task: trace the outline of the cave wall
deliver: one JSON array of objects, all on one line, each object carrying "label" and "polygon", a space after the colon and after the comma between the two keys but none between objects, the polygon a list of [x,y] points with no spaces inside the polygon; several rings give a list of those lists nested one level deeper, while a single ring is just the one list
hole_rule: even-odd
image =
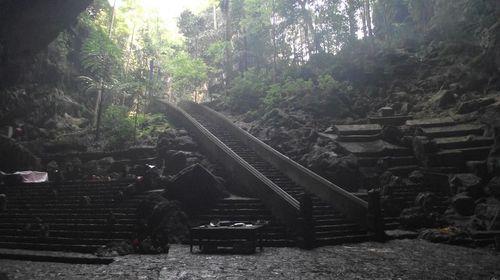
[{"label": "cave wall", "polygon": [[36,53],[42,50],[57,37],[59,33],[65,29],[73,23],[79,14],[83,11],[91,4],[92,0],[0,0],[0,87],[11,85],[17,82],[24,66],[29,63]]}]

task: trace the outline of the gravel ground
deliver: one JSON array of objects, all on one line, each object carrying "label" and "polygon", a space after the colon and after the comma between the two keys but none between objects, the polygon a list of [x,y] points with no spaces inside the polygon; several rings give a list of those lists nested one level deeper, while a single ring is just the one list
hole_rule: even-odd
[{"label": "gravel ground", "polygon": [[0,270],[8,275],[9,279],[156,279],[164,280],[169,279],[490,279],[500,279],[500,253],[489,249],[474,249],[430,243],[418,240],[396,240],[382,244],[369,242],[365,243],[325,247],[309,251],[293,248],[267,248],[253,255],[239,255],[225,254],[221,255],[189,254],[189,246],[177,245],[172,246],[169,255],[134,255],[119,257],[111,265],[80,265],[4,260],[0,260]]}]

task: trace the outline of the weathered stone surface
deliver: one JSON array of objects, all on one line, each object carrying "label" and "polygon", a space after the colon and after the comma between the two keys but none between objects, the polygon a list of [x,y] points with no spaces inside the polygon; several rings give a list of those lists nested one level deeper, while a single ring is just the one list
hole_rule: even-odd
[{"label": "weathered stone surface", "polygon": [[0,55],[3,59],[0,62],[0,87],[7,82],[11,82],[17,79],[20,74],[20,60],[27,60],[44,48],[57,37],[58,34],[74,22],[77,16],[92,2],[91,0],[77,1],[53,0],[55,1],[33,0],[2,0],[0,3]]},{"label": "weathered stone surface", "polygon": [[500,176],[496,176],[491,179],[490,180],[486,185],[485,188],[485,192],[486,194],[494,196],[500,198]]},{"label": "weathered stone surface", "polygon": [[140,222],[138,236],[140,240],[144,240],[148,238],[157,246],[164,247],[170,243],[178,243],[187,237],[189,232],[188,227],[188,216],[181,210],[181,206],[176,202],[170,201],[158,194],[151,194],[148,198],[142,201],[139,205],[137,211],[138,219]]},{"label": "weathered stone surface", "polygon": [[334,127],[336,132],[340,135],[350,135],[369,134],[376,134],[380,132],[382,128],[379,124],[361,124],[359,125],[335,125]]},{"label": "weathered stone surface", "polygon": [[497,121],[499,122],[498,126],[494,127],[494,143],[490,152],[488,156],[487,163],[487,165],[488,173],[492,175],[500,175],[500,119]]},{"label": "weathered stone surface", "polygon": [[457,113],[461,114],[465,114],[473,112],[491,104],[495,103],[496,100],[492,98],[483,98],[479,99],[476,99],[461,103],[457,110]]},{"label": "weathered stone surface", "polygon": [[425,136],[415,136],[412,141],[413,151],[415,156],[422,166],[426,167],[429,166],[429,158],[430,154],[436,152],[437,148],[435,142]]},{"label": "weathered stone surface", "polygon": [[425,127],[444,126],[451,125],[455,123],[455,121],[450,117],[446,117],[444,118],[421,119],[417,119],[411,120],[406,121],[406,125],[416,127]]},{"label": "weathered stone surface", "polygon": [[493,198],[484,199],[476,205],[474,212],[476,219],[476,224],[479,230],[500,230],[499,218],[500,216],[500,200]]},{"label": "weathered stone surface", "polygon": [[434,213],[428,213],[424,211],[421,207],[412,207],[403,209],[399,217],[399,221],[402,227],[408,229],[416,229],[433,227],[437,226],[441,223],[438,218],[438,215]]},{"label": "weathered stone surface", "polygon": [[394,116],[394,109],[390,107],[383,107],[379,109],[379,112],[382,117],[385,117]]},{"label": "weathered stone surface", "polygon": [[164,196],[171,200],[177,200],[181,202],[185,210],[189,213],[198,213],[207,209],[220,199],[228,196],[227,192],[224,188],[220,178],[216,177],[201,165],[199,164],[195,164],[184,169],[171,179],[165,190]]},{"label": "weathered stone surface", "polygon": [[403,131],[399,128],[394,126],[386,126],[382,129],[381,134],[381,138],[389,143],[396,145],[404,145],[403,140],[402,140],[405,135]]},{"label": "weathered stone surface", "polygon": [[409,176],[408,175],[409,180],[413,182],[414,183],[420,184],[421,183],[424,181],[424,175],[421,171],[417,170],[416,170],[412,172],[411,172]]},{"label": "weathered stone surface", "polygon": [[7,209],[7,196],[4,194],[0,194],[0,213],[3,212],[5,212]]},{"label": "weathered stone surface", "polygon": [[447,108],[451,106],[456,102],[456,98],[454,94],[450,91],[445,90],[441,90],[432,96],[430,101],[437,107],[440,108]]},{"label": "weathered stone surface", "polygon": [[0,135],[0,170],[7,172],[12,172],[24,170],[40,170],[40,159],[24,147],[13,140],[6,137]]},{"label": "weathered stone surface", "polygon": [[478,197],[482,192],[482,179],[474,174],[470,173],[462,173],[458,174],[454,174],[450,179],[450,187],[454,193],[460,193],[465,192],[469,195],[473,197]]},{"label": "weathered stone surface", "polygon": [[433,229],[427,229],[423,231],[419,234],[419,238],[435,243],[445,243],[458,245],[469,244],[473,241],[467,232],[455,227],[445,227],[447,228]]},{"label": "weathered stone surface", "polygon": [[425,212],[430,212],[432,211],[434,206],[436,206],[437,202],[437,198],[435,194],[431,192],[420,192],[416,197],[414,203],[414,205],[421,208]]},{"label": "weathered stone surface", "polygon": [[455,195],[451,200],[451,204],[456,213],[457,213],[464,216],[469,216],[474,214],[475,204],[474,200],[469,196],[463,193],[462,193]]}]

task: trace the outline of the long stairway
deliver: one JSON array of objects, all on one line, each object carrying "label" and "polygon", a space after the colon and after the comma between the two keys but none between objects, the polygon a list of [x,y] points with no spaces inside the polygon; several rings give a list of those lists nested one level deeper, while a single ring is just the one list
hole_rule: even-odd
[{"label": "long stairway", "polygon": [[[362,229],[355,223],[349,220],[342,214],[316,196],[312,195],[313,207],[313,229],[316,242],[318,246],[330,244],[335,244],[347,242],[357,242],[367,240],[372,236]],[[187,112],[226,145],[248,163],[286,192],[299,201],[304,193],[304,188],[296,184],[280,171],[264,160],[259,157],[256,153],[242,142],[232,135],[221,126],[216,123],[211,122],[199,112],[187,109]]]},{"label": "long stairway", "polygon": [[122,199],[120,193],[129,184],[125,182],[70,182],[60,185],[56,191],[48,184],[29,184],[10,186],[0,186],[0,192],[7,196],[7,211],[0,213],[0,248],[79,252],[86,253],[91,253],[100,247],[111,242],[133,239],[136,225],[136,209],[143,196],[139,195]]}]

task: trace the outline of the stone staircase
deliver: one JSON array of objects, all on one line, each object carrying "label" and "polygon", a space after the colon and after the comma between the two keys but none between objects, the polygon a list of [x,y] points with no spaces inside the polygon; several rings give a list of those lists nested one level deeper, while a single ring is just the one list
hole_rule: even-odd
[{"label": "stone staircase", "polygon": [[[312,202],[312,228],[311,230],[315,240],[315,246],[320,246],[352,242],[359,242],[373,239],[373,235],[360,227],[360,225],[351,220],[332,206],[314,194],[310,194]],[[281,171],[262,158],[253,150],[247,145],[229,132],[221,125],[211,121],[200,112],[191,108],[187,110],[188,113],[241,158],[274,183],[283,191],[287,193],[298,201],[300,201],[305,192],[305,188],[297,184]]]},{"label": "stone staircase", "polygon": [[136,208],[145,195],[136,195],[124,198],[120,193],[130,182],[66,182],[60,185],[56,191],[48,184],[27,184],[12,186],[0,185],[0,192],[7,196],[7,210],[0,213],[0,248],[58,251],[67,251],[87,253],[95,252],[98,248],[111,242],[128,240],[134,237],[136,225]]},{"label": "stone staircase", "polygon": [[354,155],[357,157],[361,172],[364,176],[365,180],[364,185],[368,187],[378,186],[378,176],[382,171],[382,169],[391,171],[394,175],[405,176],[418,168],[417,161],[411,148],[395,145],[382,140],[380,134],[383,128],[378,124],[362,124],[360,125],[335,125],[334,129],[338,135],[337,142],[346,152]]},{"label": "stone staircase", "polygon": [[[389,171],[393,174],[404,178],[404,184],[391,188],[391,200],[395,201],[403,207],[413,206],[416,197],[419,193],[429,191],[436,195],[435,211],[444,212],[448,203],[449,193],[442,188],[443,182],[437,182],[443,178],[447,181],[447,174],[458,173],[474,173],[481,176],[486,172],[486,159],[493,143],[493,138],[485,136],[485,127],[477,123],[458,123],[451,118],[437,118],[417,120],[410,119],[400,123],[411,129],[420,130],[420,134],[433,142],[436,151],[428,153],[429,160],[426,166],[417,160],[413,148],[399,146],[387,142],[380,138],[383,126],[378,123],[351,125],[334,125],[335,136],[328,136],[337,142],[347,152],[357,157],[361,172],[366,178],[364,183],[367,187],[372,186],[378,186],[378,175],[385,171]],[[432,177],[438,176],[439,180],[429,180],[429,182],[415,183],[407,179],[408,175],[415,170],[420,170]],[[392,228],[397,226],[397,217],[385,216],[386,228]],[[432,173],[436,176],[430,175],[425,172]]]},{"label": "stone staircase", "polygon": [[442,119],[433,119],[418,124],[421,128],[424,135],[433,140],[438,150],[435,154],[430,156],[429,163],[429,168],[442,173],[461,173],[466,172],[477,173],[480,177],[486,170],[486,160],[490,151],[494,141],[492,137],[485,136],[485,129],[484,125],[471,123],[467,124],[457,124],[446,118]]}]

